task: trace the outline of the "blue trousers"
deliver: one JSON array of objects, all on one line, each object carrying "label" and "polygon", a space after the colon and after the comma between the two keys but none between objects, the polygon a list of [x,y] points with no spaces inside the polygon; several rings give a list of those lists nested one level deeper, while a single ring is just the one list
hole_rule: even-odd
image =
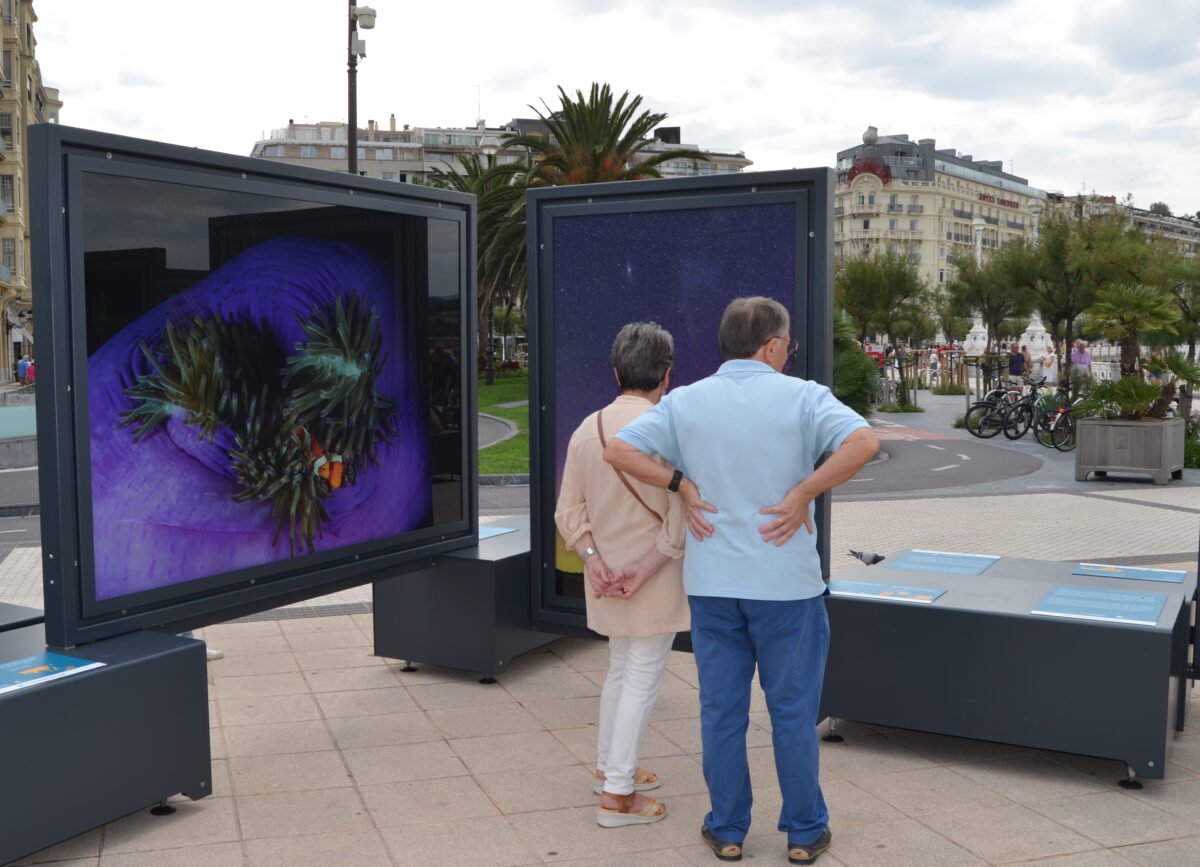
[{"label": "blue trousers", "polygon": [[771,718],[776,769],[783,801],[778,828],[786,833],[789,844],[807,844],[816,840],[828,822],[828,813],[818,781],[819,749],[816,726],[830,631],[823,596],[793,601],[763,601],[689,595],[692,643],[699,676],[704,773],[712,807],[704,821],[719,840],[743,842],[750,826],[753,798],[746,748],[751,683],[756,664]]}]

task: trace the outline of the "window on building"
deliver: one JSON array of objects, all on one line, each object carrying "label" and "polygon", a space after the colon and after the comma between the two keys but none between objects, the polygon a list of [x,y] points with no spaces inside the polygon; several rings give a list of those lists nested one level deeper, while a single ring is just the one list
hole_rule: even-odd
[{"label": "window on building", "polygon": [[356,147],[357,158],[360,160],[364,160],[367,158],[366,151],[366,147]]},{"label": "window on building", "polygon": [[11,112],[0,112],[0,140],[2,140],[4,149],[10,151],[15,149],[14,133],[13,126],[13,116]]},{"label": "window on building", "polygon": [[12,85],[12,52],[6,49],[0,56],[0,70],[3,74],[3,81],[2,86],[9,89]]},{"label": "window on building", "polygon": [[14,188],[14,178],[11,174],[0,175],[0,203],[2,203],[6,211],[11,212],[15,210]]},{"label": "window on building", "polygon": [[918,219],[909,219],[909,231],[918,231]]},{"label": "window on building", "polygon": [[391,172],[385,171],[380,175],[384,181],[397,181],[397,172]]},{"label": "window on building", "polygon": [[940,245],[939,250],[939,258],[944,258],[945,256],[945,247]]},{"label": "window on building", "polygon": [[870,229],[870,220],[865,218],[862,222],[862,227],[865,231]]},{"label": "window on building", "polygon": [[301,145],[300,150],[300,158],[313,159],[317,158],[317,147],[313,145]]},{"label": "window on building", "polygon": [[280,144],[281,145],[268,145],[264,150],[264,155],[267,157],[284,157],[284,146]]},{"label": "window on building", "polygon": [[426,152],[426,159],[430,161],[453,162],[455,158],[453,154],[448,153],[430,152]]},{"label": "window on building", "polygon": [[394,149],[390,148],[379,148],[374,151],[376,160],[394,160]]},{"label": "window on building", "polygon": [[938,275],[938,279],[939,283],[945,282],[945,273],[944,269],[939,269]]},{"label": "window on building", "polygon": [[891,194],[889,198],[889,205],[894,206],[898,204],[898,194]]},{"label": "window on building", "polygon": [[3,13],[5,23],[11,23],[13,16],[13,0],[3,0]]},{"label": "window on building", "polygon": [[16,254],[16,240],[12,238],[4,238],[2,241],[2,264],[9,270],[10,275],[16,273],[17,269]]},{"label": "window on building", "polygon": [[910,198],[910,204],[914,206],[919,205],[919,199],[918,195],[912,195]]},{"label": "window on building", "polygon": [[894,219],[889,219],[888,224],[888,229],[893,231],[897,229],[897,220],[893,218]]},{"label": "window on building", "polygon": [[347,151],[345,146],[331,146],[329,150],[331,159],[347,159]]},{"label": "window on building", "polygon": [[452,135],[450,143],[461,146],[473,146],[477,145],[479,140],[476,136],[470,135]]},{"label": "window on building", "polygon": [[860,193],[857,197],[857,204],[861,205],[865,204],[865,196]]},{"label": "window on building", "polygon": [[876,193],[869,193],[867,199],[867,204],[876,204]]}]

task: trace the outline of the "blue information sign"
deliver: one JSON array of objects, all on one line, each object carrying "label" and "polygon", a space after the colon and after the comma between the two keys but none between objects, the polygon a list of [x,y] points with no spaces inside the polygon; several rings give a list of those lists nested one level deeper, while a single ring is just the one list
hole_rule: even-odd
[{"label": "blue information sign", "polygon": [[886,567],[918,571],[938,572],[965,575],[979,575],[999,559],[1000,557],[914,549],[894,561],[881,564]]},{"label": "blue information sign", "polygon": [[1157,623],[1167,598],[1166,594],[1137,592],[1066,585],[1056,585],[1030,613],[1059,617],[1099,621],[1152,625]]},{"label": "blue information sign", "polygon": [[105,665],[105,663],[72,657],[54,653],[42,653],[36,655],[10,661],[0,662],[0,694],[35,685]]},{"label": "blue information sign", "polygon": [[1167,570],[1088,563],[1080,563],[1072,574],[1087,576],[1144,580],[1182,584],[1187,572],[1176,570]]},{"label": "blue information sign", "polygon": [[861,597],[929,604],[946,592],[944,588],[934,588],[844,580],[837,580],[830,583],[829,590],[832,595]]}]

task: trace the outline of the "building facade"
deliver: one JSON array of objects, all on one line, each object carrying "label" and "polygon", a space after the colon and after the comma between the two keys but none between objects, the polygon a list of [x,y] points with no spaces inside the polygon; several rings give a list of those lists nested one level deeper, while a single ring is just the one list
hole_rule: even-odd
[{"label": "building facade", "polygon": [[[518,118],[501,127],[489,127],[481,120],[473,127],[456,128],[404,126],[398,130],[394,113],[385,128],[371,119],[358,133],[358,170],[361,175],[399,182],[424,182],[436,168],[447,169],[466,155],[486,156],[489,150],[498,165],[524,159],[525,149],[499,147],[505,136],[524,134],[548,136],[550,132],[540,120]],[[347,171],[347,125],[341,122],[296,123],[290,119],[287,127],[274,130],[255,143],[250,156],[338,171]],[[739,172],[753,163],[742,152],[702,149],[695,145],[680,145],[678,128],[663,128],[656,131],[657,136],[645,150],[649,152],[683,148],[701,150],[709,160],[670,160],[659,167],[663,176],[672,176]]]},{"label": "building facade", "polygon": [[1194,259],[1200,252],[1200,220],[1191,217],[1159,215],[1140,208],[1129,208],[1129,217],[1134,227],[1146,234],[1159,237],[1173,245],[1180,256],[1189,259]]},{"label": "building facade", "polygon": [[984,251],[1032,233],[1034,214],[1045,200],[1046,192],[1030,186],[1027,179],[1003,171],[1001,161],[981,161],[949,149],[938,149],[934,139],[910,140],[907,135],[879,136],[875,127],[868,127],[861,144],[837,153],[834,211],[835,259],[841,259],[885,250],[907,256],[917,267],[920,278],[934,288],[953,278],[952,254],[973,254],[978,229]]},{"label": "building facade", "polygon": [[4,338],[0,346],[0,381],[11,381],[17,361],[25,354],[33,354],[33,320],[30,276],[29,191],[27,170],[26,129],[32,123],[57,122],[61,105],[57,90],[44,86],[35,53],[36,43],[32,28],[37,19],[31,0],[0,0],[2,45],[0,57],[0,216],[0,326]]}]

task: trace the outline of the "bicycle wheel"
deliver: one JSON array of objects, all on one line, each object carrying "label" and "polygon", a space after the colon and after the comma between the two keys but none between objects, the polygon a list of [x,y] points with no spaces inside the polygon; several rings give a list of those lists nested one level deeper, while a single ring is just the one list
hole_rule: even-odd
[{"label": "bicycle wheel", "polygon": [[1060,451],[1070,451],[1076,446],[1076,422],[1074,416],[1069,413],[1064,413],[1058,420],[1055,430],[1054,447]]},{"label": "bicycle wheel", "polygon": [[969,408],[964,418],[964,425],[967,431],[978,438],[990,438],[996,436],[1001,430],[1004,412],[1003,408],[995,404],[980,401],[974,404]]},{"label": "bicycle wheel", "polygon": [[1038,443],[1048,448],[1056,448],[1056,436],[1062,435],[1055,420],[1059,417],[1057,412],[1048,413],[1040,409],[1035,415],[1033,425],[1034,437]]},{"label": "bicycle wheel", "polygon": [[1033,412],[1031,407],[1025,404],[1017,404],[1004,414],[1001,425],[1004,434],[1007,439],[1016,440],[1024,436],[1031,426],[1033,419]]}]

